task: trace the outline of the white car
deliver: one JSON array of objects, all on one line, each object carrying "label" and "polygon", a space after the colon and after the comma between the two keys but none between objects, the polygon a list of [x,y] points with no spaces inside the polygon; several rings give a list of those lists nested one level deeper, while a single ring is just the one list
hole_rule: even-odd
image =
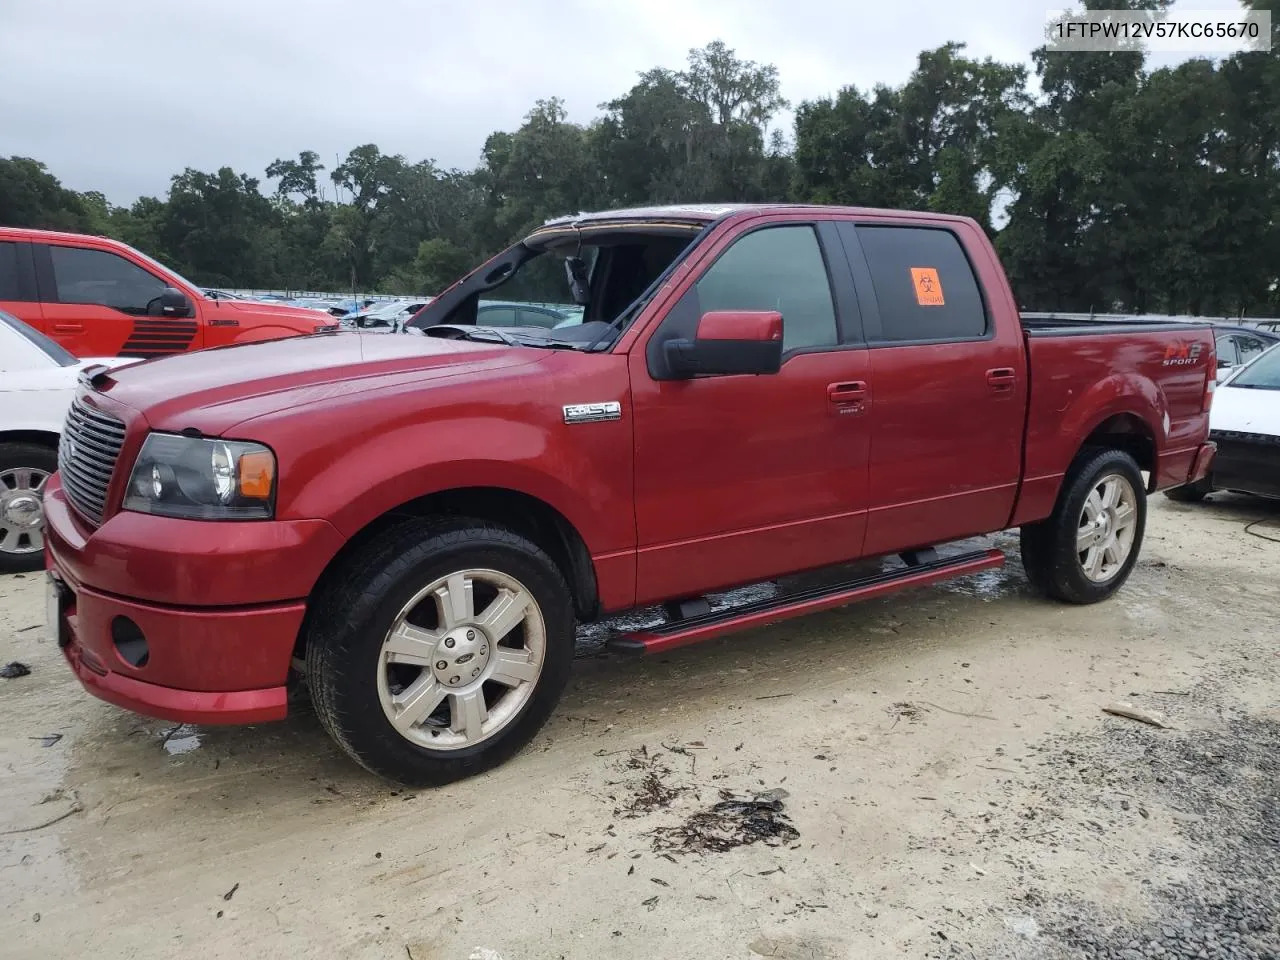
[{"label": "white car", "polygon": [[1202,481],[1165,491],[1171,499],[1186,502],[1198,501],[1217,489],[1280,498],[1280,347],[1279,343],[1235,371],[1217,386],[1210,414],[1210,438],[1219,446],[1209,473]]},{"label": "white car", "polygon": [[416,299],[409,298],[375,304],[343,318],[343,323],[364,330],[378,332],[399,332],[407,321],[435,298],[423,297]]},{"label": "white car", "polygon": [[82,369],[97,365],[117,366],[134,361],[130,358],[75,358],[62,347],[12,315],[0,310],[0,574],[39,569],[43,564],[43,514],[41,498],[43,486],[56,469],[58,438]]}]

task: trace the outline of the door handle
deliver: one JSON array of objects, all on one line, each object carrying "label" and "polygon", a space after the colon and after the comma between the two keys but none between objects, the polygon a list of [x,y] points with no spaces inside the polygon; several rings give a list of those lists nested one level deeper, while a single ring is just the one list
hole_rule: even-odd
[{"label": "door handle", "polygon": [[1016,384],[1016,371],[1012,368],[996,368],[988,370],[986,374],[986,379],[989,386],[994,392],[1001,393],[1011,392]]},{"label": "door handle", "polygon": [[52,327],[54,332],[69,333],[83,332],[84,328],[82,323],[78,322],[55,322]]},{"label": "door handle", "polygon": [[843,406],[860,404],[866,399],[867,391],[867,384],[861,381],[830,383],[827,389],[828,398],[831,403]]}]

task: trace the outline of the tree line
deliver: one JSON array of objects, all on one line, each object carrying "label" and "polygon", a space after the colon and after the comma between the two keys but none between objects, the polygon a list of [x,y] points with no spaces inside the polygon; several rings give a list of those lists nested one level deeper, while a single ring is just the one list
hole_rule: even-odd
[{"label": "tree line", "polygon": [[[263,180],[225,166],[211,173],[188,168],[172,177],[166,198],[144,197],[127,207],[114,206],[99,192],[72,192],[34,158],[0,158],[0,223],[106,234],[139,248],[199,283],[212,286],[435,293],[470,267],[550,217],[585,210],[668,202],[790,201],[929,210],[975,217],[994,238],[1023,309],[1247,315],[1280,314],[1280,224],[1274,214],[1280,190],[1280,55],[1256,52],[1150,70],[1142,53],[1032,53],[1032,67],[969,57],[958,42],[920,53],[912,75],[899,87],[852,88],[797,105],[790,137],[770,125],[788,105],[775,66],[746,61],[720,41],[691,52],[683,69],[651,68],[589,124],[570,122],[560,99],[538,100],[517,130],[490,134],[474,170],[441,169],[435,162],[385,154],[374,143],[357,146],[330,170],[313,150],[271,162]],[[1160,8],[1166,0],[1129,0],[1132,7]]]}]

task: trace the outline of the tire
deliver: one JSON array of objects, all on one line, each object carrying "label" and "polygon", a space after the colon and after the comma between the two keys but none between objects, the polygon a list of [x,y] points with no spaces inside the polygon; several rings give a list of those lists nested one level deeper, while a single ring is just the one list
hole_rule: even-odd
[{"label": "tire", "polygon": [[1207,476],[1193,483],[1168,489],[1164,491],[1166,497],[1177,502],[1190,503],[1200,502],[1208,495],[1214,491],[1211,476]]},{"label": "tire", "polygon": [[567,683],[574,655],[575,623],[571,594],[560,571],[540,547],[513,532],[474,518],[409,520],[352,555],[315,598],[308,626],[306,672],[314,708],[328,734],[356,761],[375,774],[414,787],[439,785],[473,775],[504,762],[528,743],[548,719]]},{"label": "tire", "polygon": [[33,572],[44,567],[42,496],[44,485],[57,468],[57,455],[55,447],[29,442],[0,443],[0,573]]},{"label": "tire", "polygon": [[[1075,604],[1095,603],[1109,598],[1127,580],[1139,555],[1145,528],[1147,505],[1141,472],[1132,457],[1123,451],[1107,449],[1084,452],[1069,470],[1053,514],[1044,521],[1021,528],[1022,562],[1033,585],[1052,598]],[[1114,505],[1108,501],[1112,491],[1116,492]],[[1077,549],[1084,542],[1090,543],[1086,550]]]}]

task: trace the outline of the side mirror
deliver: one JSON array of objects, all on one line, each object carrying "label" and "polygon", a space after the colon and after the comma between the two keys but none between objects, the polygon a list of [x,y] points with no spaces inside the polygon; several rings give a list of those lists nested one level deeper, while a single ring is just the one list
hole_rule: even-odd
[{"label": "side mirror", "polygon": [[701,316],[694,339],[674,339],[664,345],[668,367],[677,378],[690,378],[702,375],[773,374],[780,370],[783,341],[783,317],[777,311],[711,311]]},{"label": "side mirror", "polygon": [[177,317],[189,317],[194,315],[194,310],[192,302],[184,293],[174,287],[166,287],[160,296],[152,300],[148,305],[148,314],[154,316]]}]

